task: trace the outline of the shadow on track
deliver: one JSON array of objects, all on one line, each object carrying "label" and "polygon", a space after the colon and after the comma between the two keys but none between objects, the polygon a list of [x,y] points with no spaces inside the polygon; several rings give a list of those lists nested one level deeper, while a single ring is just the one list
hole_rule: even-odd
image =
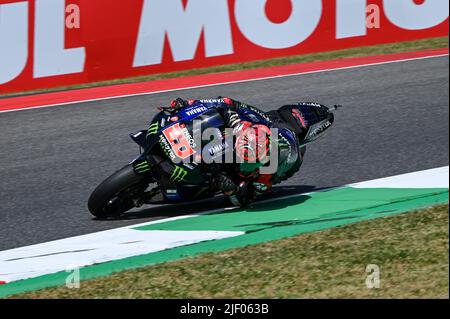
[{"label": "shadow on track", "polygon": [[[187,215],[209,211],[223,209],[233,207],[226,196],[217,196],[209,199],[192,202],[152,206],[139,210],[133,210],[113,220],[133,220],[151,218],[160,219]],[[276,201],[277,198],[281,198],[287,196],[317,191],[333,187],[334,186],[317,188],[310,185],[294,185],[290,186],[275,186],[272,190],[257,201],[250,207],[246,208],[247,211],[272,210],[278,209],[292,205],[301,203],[309,199],[307,195],[295,197],[280,201]],[[261,204],[258,203],[267,200],[274,200],[273,202]],[[242,210],[236,207],[235,212]]]}]

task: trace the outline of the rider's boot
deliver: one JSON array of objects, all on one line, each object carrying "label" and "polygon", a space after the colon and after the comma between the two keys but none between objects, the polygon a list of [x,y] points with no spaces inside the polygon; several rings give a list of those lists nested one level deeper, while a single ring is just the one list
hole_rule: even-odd
[{"label": "rider's boot", "polygon": [[237,192],[238,191],[238,187],[234,182],[233,180],[228,174],[224,172],[220,172],[213,177],[213,183],[214,187],[220,190],[226,195],[230,196]]}]

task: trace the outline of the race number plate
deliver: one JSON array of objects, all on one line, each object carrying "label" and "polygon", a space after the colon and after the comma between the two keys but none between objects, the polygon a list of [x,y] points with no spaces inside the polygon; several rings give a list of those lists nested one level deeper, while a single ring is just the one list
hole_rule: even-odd
[{"label": "race number plate", "polygon": [[175,155],[181,159],[185,159],[189,157],[195,153],[193,148],[194,142],[192,136],[186,128],[182,128],[179,123],[171,126],[162,131],[170,145]]}]

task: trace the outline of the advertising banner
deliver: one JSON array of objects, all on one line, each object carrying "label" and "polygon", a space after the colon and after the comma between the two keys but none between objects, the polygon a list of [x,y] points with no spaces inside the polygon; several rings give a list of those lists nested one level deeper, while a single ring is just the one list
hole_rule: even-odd
[{"label": "advertising banner", "polygon": [[165,72],[175,71],[295,55],[448,35],[448,20],[449,4],[447,0],[128,0],[32,0],[24,1],[0,0],[0,93],[6,93],[79,84]]}]

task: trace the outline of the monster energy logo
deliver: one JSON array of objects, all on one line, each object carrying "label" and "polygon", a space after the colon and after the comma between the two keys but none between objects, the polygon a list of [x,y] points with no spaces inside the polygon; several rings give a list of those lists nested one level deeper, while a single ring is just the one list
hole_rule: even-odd
[{"label": "monster energy logo", "polygon": [[175,166],[175,168],[171,176],[170,180],[174,182],[179,182],[183,181],[183,180],[187,174],[187,171],[184,169],[178,166]]},{"label": "monster energy logo", "polygon": [[148,135],[156,134],[158,130],[158,124],[157,122],[152,124],[151,124],[147,132],[147,136]]},{"label": "monster energy logo", "polygon": [[143,173],[149,171],[151,169],[150,166],[147,161],[145,161],[140,163],[135,166],[135,170],[139,173]]}]

